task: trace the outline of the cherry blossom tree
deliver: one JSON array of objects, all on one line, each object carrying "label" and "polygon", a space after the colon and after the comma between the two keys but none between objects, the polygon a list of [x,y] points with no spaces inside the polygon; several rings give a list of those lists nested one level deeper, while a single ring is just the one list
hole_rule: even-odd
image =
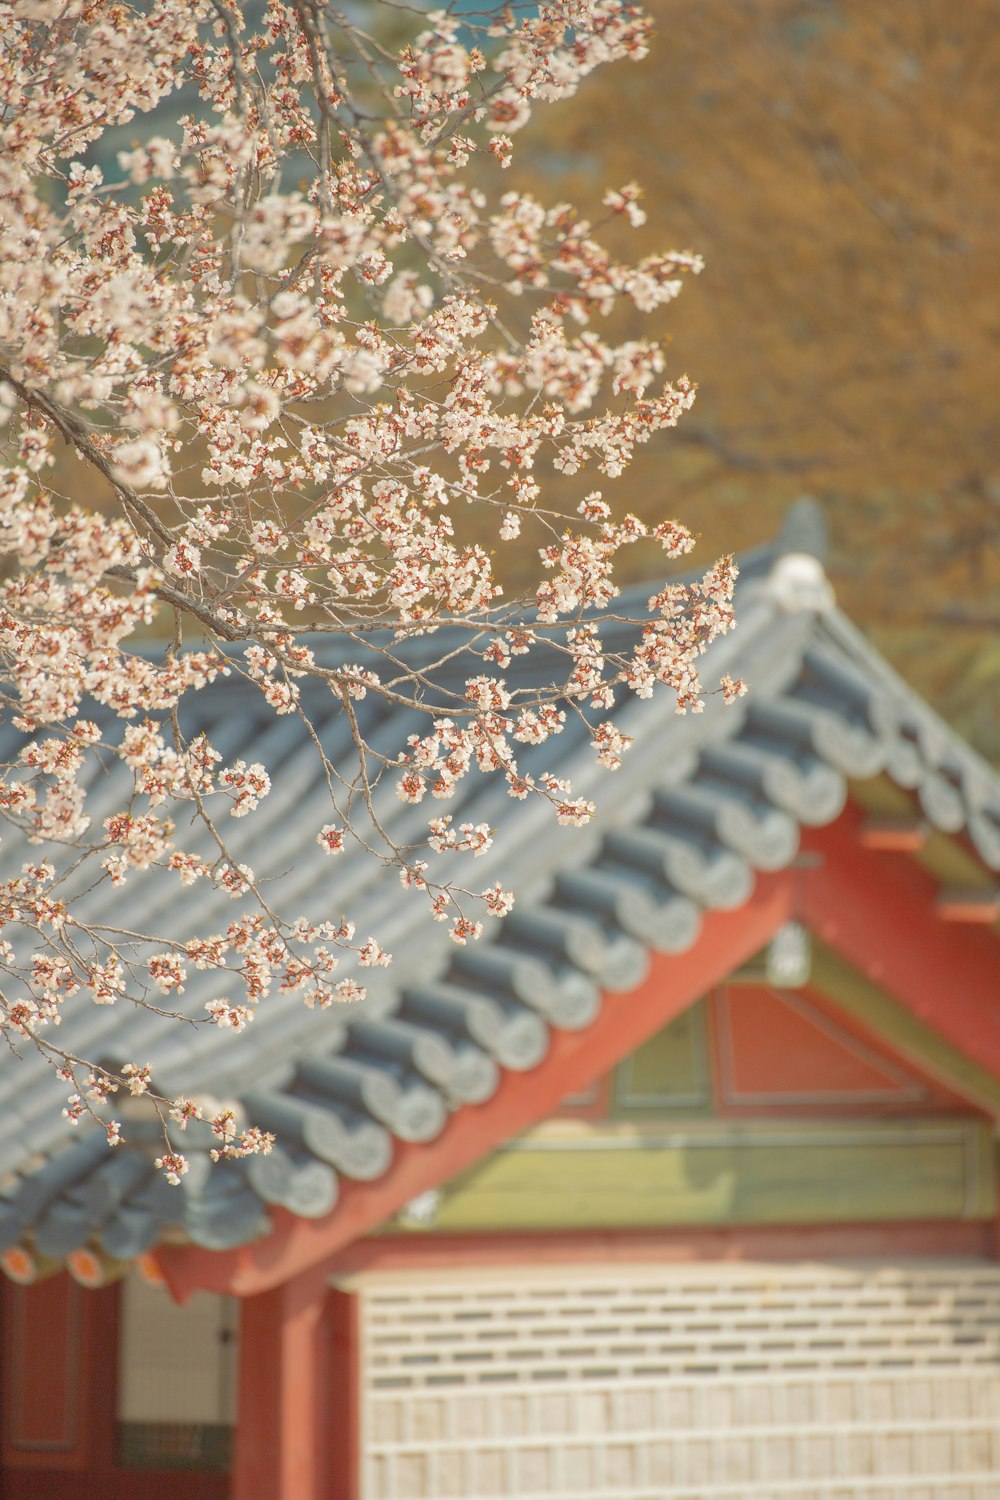
[{"label": "cherry blossom tree", "polygon": [[[543,798],[558,823],[585,824],[595,809],[559,774],[558,737],[570,715],[585,719],[598,761],[614,770],[628,747],[612,713],[623,694],[673,693],[679,712],[700,708],[699,654],[730,623],[734,566],[724,559],[695,584],[663,583],[625,651],[606,649],[602,621],[622,621],[614,570],[620,550],[642,544],[674,559],[693,539],[672,520],[650,527],[612,508],[605,492],[651,435],[676,423],[695,397],[688,379],[664,380],[664,353],[654,338],[609,342],[600,325],[623,306],[648,315],[676,297],[699,257],[674,251],[621,264],[573,206],[505,189],[515,136],[538,103],[567,97],[598,64],[645,54],[649,22],[625,0],[549,0],[520,12],[428,13],[386,0],[362,13],[314,0],[267,1],[245,16],[233,0],[20,0],[0,6],[0,537],[7,564],[0,585],[0,693],[24,742],[0,780],[7,837],[31,846],[20,874],[0,885],[3,1030],[11,1044],[38,1046],[72,1087],[68,1116],[96,1111],[114,1091],[156,1092],[141,1058],[112,1070],[60,1047],[58,1024],[67,1006],[136,1003],[169,1009],[192,968],[212,969],[220,984],[203,1022],[241,1031],[271,991],[293,992],[320,1008],[362,996],[358,970],[390,960],[361,911],[321,924],[284,910],[227,849],[227,819],[251,817],[271,787],[263,764],[229,763],[204,734],[184,733],[183,705],[231,675],[251,682],[273,714],[303,717],[329,788],[328,820],[304,833],[331,855],[361,846],[464,945],[513,903],[501,881],[482,888],[463,871],[504,831],[454,821],[447,804],[467,775],[503,777],[511,798]],[[206,882],[231,893],[238,913],[223,932],[125,932],[84,920],[70,896],[84,869],[91,884],[140,882],[167,869],[181,887]],[[425,727],[390,754],[367,743],[357,705],[368,694],[420,711]],[[353,764],[330,762],[304,708],[304,686],[318,684],[352,728]],[[88,772],[95,757],[127,767],[131,794],[112,814],[91,815]],[[436,803],[417,836],[400,843],[371,793],[389,781],[405,804]],[[537,586],[514,597],[503,594],[504,552],[531,546],[540,558]],[[459,688],[436,686],[434,653],[407,658],[410,641],[444,632],[441,650],[465,663]],[[545,472],[579,476],[579,512],[569,519],[546,507]],[[222,1115],[213,1120],[222,1155],[267,1148],[268,1138]],[[526,687],[509,679],[510,662],[543,646],[556,667]],[[607,192],[601,214],[643,224],[636,186]],[[519,769],[520,748],[553,741],[553,772]],[[181,1125],[198,1109],[184,1097],[161,1102]],[[349,646],[333,667],[318,647],[328,635]],[[209,832],[210,855],[191,849],[190,827]],[[191,102],[188,114],[161,107],[180,88]],[[184,1157],[167,1150],[161,1165],[176,1178]]]}]

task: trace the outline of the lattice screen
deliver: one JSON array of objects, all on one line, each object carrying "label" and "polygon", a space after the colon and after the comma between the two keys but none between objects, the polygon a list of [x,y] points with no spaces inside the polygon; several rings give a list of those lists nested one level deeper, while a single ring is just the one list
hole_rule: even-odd
[{"label": "lattice screen", "polygon": [[1000,1495],[1000,1268],[990,1263],[919,1263],[902,1265],[612,1267],[554,1275],[512,1272],[369,1280],[362,1283],[365,1447],[364,1500],[474,1500],[488,1496],[525,1500],[923,1500],[997,1500]]}]

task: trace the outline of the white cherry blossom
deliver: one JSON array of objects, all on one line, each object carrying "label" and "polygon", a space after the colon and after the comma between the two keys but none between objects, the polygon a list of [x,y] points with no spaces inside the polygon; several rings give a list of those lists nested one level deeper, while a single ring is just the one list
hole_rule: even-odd
[{"label": "white cherry blossom", "polygon": [[[620,260],[600,238],[609,219],[642,230],[639,187],[608,188],[601,222],[509,184],[515,137],[541,102],[566,98],[597,65],[645,55],[650,23],[628,0],[547,0],[526,12],[416,15],[408,41],[372,45],[354,16],[315,0],[273,0],[245,15],[234,0],[157,0],[150,4],[0,0],[0,696],[26,746],[0,773],[0,813],[27,852],[17,877],[0,882],[0,1031],[43,1052],[71,1090],[66,1118],[104,1110],[114,1091],[152,1097],[177,1129],[199,1114],[197,1101],[162,1097],[148,1063],[124,1061],[116,1073],[60,1051],[55,1033],[67,1005],[169,1007],[202,970],[219,980],[201,1022],[239,1033],[275,990],[321,1010],[360,999],[364,985],[337,967],[384,967],[392,958],[378,937],[354,938],[362,910],[320,923],[288,909],[240,857],[243,826],[265,816],[277,793],[263,759],[234,759],[182,725],[188,703],[226,678],[253,696],[261,719],[300,718],[329,789],[329,810],[301,833],[331,855],[369,857],[462,946],[514,903],[502,883],[462,885],[468,861],[502,852],[504,830],[447,812],[472,777],[497,776],[512,799],[542,798],[554,823],[585,825],[595,809],[558,771],[559,734],[580,714],[599,763],[614,771],[630,744],[611,716],[625,696],[667,692],[682,712],[702,706],[698,657],[732,622],[733,565],[724,559],[695,584],[664,580],[623,647],[608,648],[604,621],[622,623],[615,567],[624,548],[647,549],[650,570],[689,551],[692,537],[671,519],[650,528],[618,507],[611,491],[641,443],[680,420],[696,393],[653,337],[611,338],[609,313],[648,314],[673,300],[702,261],[689,249]],[[172,882],[177,903],[150,902],[150,932],[121,934],[90,920],[78,895],[155,880]],[[393,749],[367,743],[364,716],[376,700],[424,717],[426,727]],[[308,707],[317,693],[350,727],[357,763],[332,765]],[[171,930],[171,905],[191,912],[210,888],[232,899],[221,931]],[[241,1129],[225,1111],[210,1118],[222,1158],[270,1148],[267,1133]],[[539,581],[517,598],[503,592],[511,547],[539,558]],[[558,514],[545,491],[550,466],[578,482],[574,514]],[[511,665],[541,645],[562,666],[532,678]],[[118,807],[101,800],[102,768],[115,764],[129,790]],[[542,775],[517,763],[551,742],[556,770]],[[156,110],[183,86],[187,112],[168,128]],[[157,1163],[173,1183],[188,1170],[184,1155],[169,1148]],[[383,826],[383,781],[405,837]],[[337,666],[315,643],[325,637],[349,643]],[[445,690],[443,669],[461,657],[465,679]],[[390,38],[410,12],[391,6]],[[727,677],[727,701],[745,689]]]}]

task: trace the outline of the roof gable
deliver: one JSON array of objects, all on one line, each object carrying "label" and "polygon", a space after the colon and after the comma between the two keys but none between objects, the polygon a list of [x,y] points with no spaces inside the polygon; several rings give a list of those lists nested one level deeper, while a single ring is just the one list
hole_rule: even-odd
[{"label": "roof gable", "polygon": [[[0,1215],[0,1238],[10,1245],[33,1233],[59,1255],[89,1241],[122,1258],[139,1253],[176,1230],[205,1249],[234,1249],[275,1231],[264,1259],[278,1265],[278,1243],[298,1243],[296,1265],[389,1213],[467,1156],[536,1118],[744,960],[805,903],[819,933],[832,916],[804,894],[819,884],[796,859],[842,811],[850,778],[888,777],[928,823],[965,841],[978,870],[1000,870],[1000,782],[903,684],[834,607],[821,567],[809,552],[772,551],[753,560],[737,600],[741,628],[711,648],[705,674],[737,669],[752,681],[752,697],[730,710],[711,702],[703,716],[678,720],[663,702],[630,704],[620,724],[638,740],[621,773],[596,779],[583,734],[563,747],[579,792],[597,792],[601,815],[592,829],[554,831],[536,807],[515,808],[502,852],[505,879],[519,888],[520,908],[481,945],[457,951],[400,902],[398,893],[348,865],[331,881],[320,854],[296,842],[295,811],[307,796],[308,745],[287,741],[285,720],[262,739],[249,706],[221,690],[213,701],[232,754],[252,742],[254,757],[277,756],[285,768],[258,853],[289,877],[303,898],[328,915],[353,883],[370,904],[372,923],[396,931],[397,972],[355,1012],[317,1016],[274,998],[238,1045],[212,1031],[169,1040],[156,1053],[160,1076],[240,1098],[250,1120],[279,1132],[274,1156],[210,1170],[198,1154],[182,1189],[167,1189],[155,1176],[140,1128],[113,1159],[84,1135],[71,1145],[30,1061],[0,1067],[0,1151],[28,1174],[12,1182]],[[64,1041],[82,1051],[99,1043],[101,1025],[129,1055],[155,1047],[145,1013],[128,1020],[90,1016]],[[1000,1077],[1000,1045],[983,1053],[975,998],[949,1039]],[[472,786],[459,815],[497,822],[503,793],[485,783]],[[838,860],[850,867],[860,848],[858,815],[848,815]],[[993,974],[1000,946],[984,931],[971,944]],[[871,929],[888,903],[876,880],[867,887]],[[23,1154],[26,1138],[51,1155],[39,1172]],[[400,716],[375,727],[389,741],[408,729]],[[972,935],[965,934],[952,955],[934,962],[960,962]],[[934,882],[915,904],[934,915]],[[852,904],[849,868],[836,899]],[[196,981],[189,999],[194,1015],[205,997]],[[666,1001],[647,1001],[654,979]]]}]

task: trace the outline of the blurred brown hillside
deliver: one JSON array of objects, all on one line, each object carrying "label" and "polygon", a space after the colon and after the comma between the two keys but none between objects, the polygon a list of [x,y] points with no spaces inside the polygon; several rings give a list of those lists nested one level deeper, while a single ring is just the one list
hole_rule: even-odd
[{"label": "blurred brown hillside", "polygon": [[727,0],[652,0],[659,36],[645,63],[606,69],[532,133],[533,166],[547,197],[578,197],[597,211],[601,186],[640,180],[650,225],[627,242],[630,255],[673,245],[701,250],[708,267],[669,311],[672,373],[689,372],[701,389],[686,425],[645,451],[633,470],[631,504],[647,514],[673,513],[703,534],[698,556],[751,545],[774,531],[789,500],[807,491],[825,501],[832,535],[831,571],[841,602],[905,674],[985,753],[1000,761],[1000,6],[993,0]]}]

